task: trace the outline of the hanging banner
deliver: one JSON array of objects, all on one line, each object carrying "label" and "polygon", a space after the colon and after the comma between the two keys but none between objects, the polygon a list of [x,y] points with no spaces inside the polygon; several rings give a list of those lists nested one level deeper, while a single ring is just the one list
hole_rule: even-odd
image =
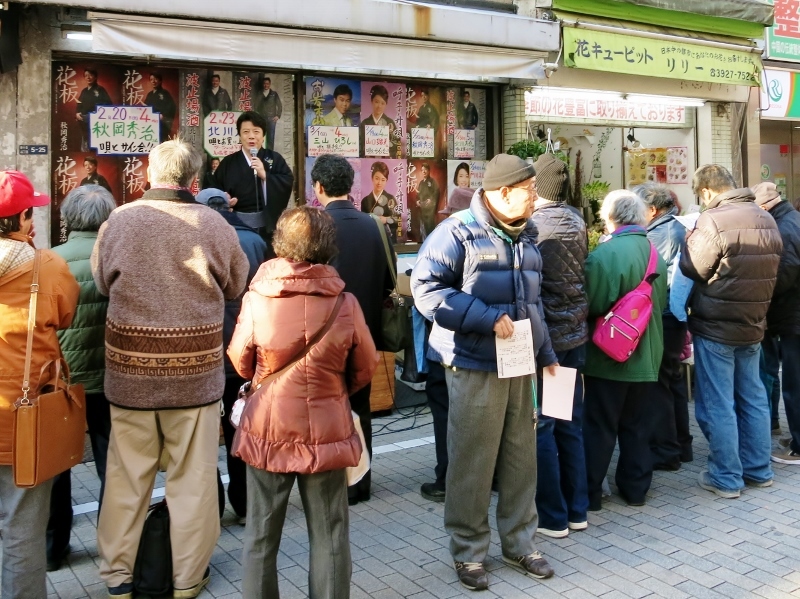
[{"label": "hanging banner", "polygon": [[555,119],[586,119],[592,121],[621,121],[631,123],[664,124],[679,126],[687,123],[687,107],[664,104],[631,102],[627,100],[575,98],[548,96],[547,92],[525,91],[525,115],[532,117],[545,117]]},{"label": "hanging banner", "polygon": [[766,30],[766,57],[772,59],[777,59],[796,62],[800,62],[800,0],[774,0],[774,25]]},{"label": "hanging banner", "polygon": [[566,66],[618,73],[737,85],[758,86],[761,78],[762,65],[760,57],[753,52],[732,50],[686,43],[567,27],[563,28]]}]

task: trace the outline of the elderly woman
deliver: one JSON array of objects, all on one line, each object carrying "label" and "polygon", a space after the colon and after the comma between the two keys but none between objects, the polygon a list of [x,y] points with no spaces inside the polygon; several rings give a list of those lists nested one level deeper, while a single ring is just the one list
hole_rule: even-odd
[{"label": "elderly woman", "polygon": [[[32,241],[34,208],[47,205],[50,198],[35,192],[27,177],[18,171],[0,171],[0,511],[3,515],[0,527],[2,562],[2,583],[0,597],[31,598],[47,597],[45,536],[52,479],[32,488],[20,488],[15,485],[12,467],[12,432],[14,420],[13,405],[21,394],[25,369],[29,306],[36,254]],[[69,326],[74,316],[79,292],[78,284],[63,259],[50,250],[38,250],[40,261],[37,305],[30,367],[32,389],[38,390],[39,374],[45,365],[60,356],[57,331]],[[57,451],[61,448],[47,445],[46,451]]]},{"label": "elderly woman", "polygon": [[632,189],[645,203],[648,239],[652,242],[667,265],[667,299],[662,316],[664,340],[664,350],[657,383],[653,388],[650,412],[651,431],[650,446],[654,470],[678,470],[682,462],[689,462],[693,459],[692,438],[689,428],[688,396],[680,358],[686,337],[687,323],[679,320],[671,313],[669,305],[669,292],[674,270],[678,265],[678,258],[687,230],[674,217],[679,214],[672,191],[662,184],[646,183]]},{"label": "elderly woman", "polygon": [[[61,348],[71,372],[72,381],[84,385],[87,404],[87,423],[97,474],[101,483],[99,497],[101,503],[105,482],[106,460],[108,450],[111,424],[109,404],[104,393],[105,355],[105,325],[108,299],[98,291],[92,276],[90,258],[101,226],[108,218],[116,204],[110,192],[100,185],[83,185],[72,190],[61,204],[60,212],[69,233],[67,242],[52,249],[66,261],[70,271],[80,285],[79,307],[70,327],[58,333]],[[69,541],[72,522],[71,478],[69,470],[54,478],[47,534],[47,571],[58,570],[69,551]]]},{"label": "elderly woman", "polygon": [[[584,423],[583,427],[590,512],[601,509],[601,489],[617,440],[620,448],[616,474],[616,483],[621,496],[630,505],[643,505],[652,480],[652,467],[649,448],[649,410],[652,385],[657,381],[663,350],[663,335],[661,315],[666,305],[666,265],[659,256],[656,278],[652,288],[653,311],[647,327],[635,351],[625,362],[618,362],[609,357],[592,342],[587,345],[587,358],[584,370],[585,392]],[[591,338],[598,318],[605,316],[616,302],[640,284],[645,276],[650,256],[651,244],[647,238],[645,206],[640,197],[630,191],[618,190],[607,195],[602,205],[601,216],[611,237],[589,254],[585,267]]]},{"label": "elderly woman", "polygon": [[233,453],[247,463],[248,512],[243,551],[243,597],[278,597],[277,557],[290,491],[297,480],[308,526],[310,550],[309,595],[317,599],[349,598],[351,570],[346,468],[358,464],[362,449],[352,418],[348,397],[369,383],[377,366],[377,352],[359,304],[352,294],[343,292],[345,284],[329,262],[336,253],[336,229],[332,218],[326,212],[303,206],[286,212],[279,218],[273,246],[278,258],[262,265],[246,293],[228,354],[240,375],[262,388],[248,399],[233,445]]}]

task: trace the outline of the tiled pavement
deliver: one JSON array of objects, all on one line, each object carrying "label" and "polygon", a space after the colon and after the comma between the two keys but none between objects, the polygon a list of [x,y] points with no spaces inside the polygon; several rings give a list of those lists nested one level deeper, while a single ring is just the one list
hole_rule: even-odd
[{"label": "tiled pavement", "polygon": [[[543,582],[528,578],[502,564],[493,516],[493,541],[489,556],[490,590],[474,596],[535,599],[601,597],[605,599],[642,598],[800,598],[800,467],[775,465],[775,485],[766,489],[747,489],[738,500],[722,500],[696,486],[697,475],[706,464],[707,446],[695,424],[695,461],[674,473],[656,472],[646,507],[630,508],[616,495],[605,502],[603,511],[589,515],[590,529],[556,541],[537,536],[539,548],[556,569],[556,577]],[[430,416],[426,413],[414,419],[394,421],[396,416],[375,421],[376,430],[387,425],[376,439],[372,500],[351,508],[351,537],[353,564],[352,598],[393,599],[397,598],[436,599],[473,595],[460,587],[452,567],[442,523],[443,505],[426,502],[418,493],[419,484],[431,478],[434,461]],[[47,577],[50,598],[106,597],[99,577],[94,512],[75,517],[69,565]],[[289,508],[278,562],[282,599],[307,597],[308,541],[301,504],[295,490]],[[201,598],[241,598],[240,555],[244,530],[228,510],[223,520],[223,530],[212,560],[212,581]],[[93,501],[100,487],[91,462],[73,470],[73,492],[75,505]],[[415,429],[390,433],[413,424]],[[224,469],[224,453],[220,451],[220,467]]]}]

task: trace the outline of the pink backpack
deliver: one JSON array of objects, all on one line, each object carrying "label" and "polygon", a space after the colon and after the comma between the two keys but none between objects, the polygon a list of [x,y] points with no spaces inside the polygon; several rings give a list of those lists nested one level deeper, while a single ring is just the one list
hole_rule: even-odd
[{"label": "pink backpack", "polygon": [[648,266],[643,280],[637,287],[619,299],[606,315],[597,319],[596,326],[593,336],[593,342],[607,355],[618,362],[626,362],[636,349],[643,335],[651,317],[652,309],[652,282],[660,275],[656,272],[658,255],[655,247],[650,242],[650,254]]}]

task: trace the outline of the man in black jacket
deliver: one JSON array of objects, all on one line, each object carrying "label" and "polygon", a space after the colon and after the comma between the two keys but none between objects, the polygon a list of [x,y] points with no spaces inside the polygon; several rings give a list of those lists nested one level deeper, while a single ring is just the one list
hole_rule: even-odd
[{"label": "man in black jacket", "polygon": [[[380,349],[382,345],[381,324],[381,312],[384,299],[388,297],[393,287],[392,277],[382,238],[375,219],[357,209],[349,198],[354,178],[354,171],[345,158],[333,155],[323,155],[318,157],[311,172],[311,179],[316,197],[336,222],[338,254],[332,263],[345,283],[345,291],[353,294],[358,301],[376,346]],[[371,385],[367,386],[350,397],[351,408],[359,415],[370,459],[372,455],[371,413],[369,400]],[[350,505],[370,499],[371,476],[369,471],[364,478],[347,491]],[[393,250],[391,250],[392,262],[396,264]]]},{"label": "man in black jacket", "polygon": [[[781,360],[784,365],[782,376],[782,390],[788,425],[791,436],[787,449],[772,453],[771,460],[778,463],[800,465],[800,367],[800,271],[800,212],[796,211],[791,204],[782,200],[774,183],[764,182],[753,187],[756,204],[771,214],[777,223],[783,244],[783,251],[779,265],[775,289],[767,315],[767,330],[762,348],[767,365],[772,364],[777,372]],[[767,343],[768,337],[776,342]]]},{"label": "man in black jacket", "polygon": [[[228,193],[231,198],[231,204],[245,224],[258,230],[267,243],[269,257],[273,257],[271,241],[277,220],[286,208],[292,191],[294,177],[287,163],[279,153],[263,148],[267,124],[263,116],[253,111],[242,112],[237,121],[237,131],[240,137],[242,150],[224,158],[214,174],[215,187]],[[254,150],[257,157],[251,156]]]},{"label": "man in black jacket", "polygon": [[[586,356],[588,302],[585,286],[584,266],[588,252],[588,241],[585,223],[576,211],[563,202],[569,195],[569,178],[567,165],[552,154],[544,154],[534,164],[538,197],[532,218],[539,231],[537,244],[543,259],[541,297],[552,344],[561,365],[578,369],[584,367]],[[556,538],[566,537],[570,531],[587,529],[588,490],[582,429],[583,407],[583,379],[579,375],[576,379],[571,422],[541,415],[537,431],[537,457],[538,471],[536,503],[540,518],[538,534]],[[542,401],[542,377],[540,372],[537,377],[540,405]]]}]

